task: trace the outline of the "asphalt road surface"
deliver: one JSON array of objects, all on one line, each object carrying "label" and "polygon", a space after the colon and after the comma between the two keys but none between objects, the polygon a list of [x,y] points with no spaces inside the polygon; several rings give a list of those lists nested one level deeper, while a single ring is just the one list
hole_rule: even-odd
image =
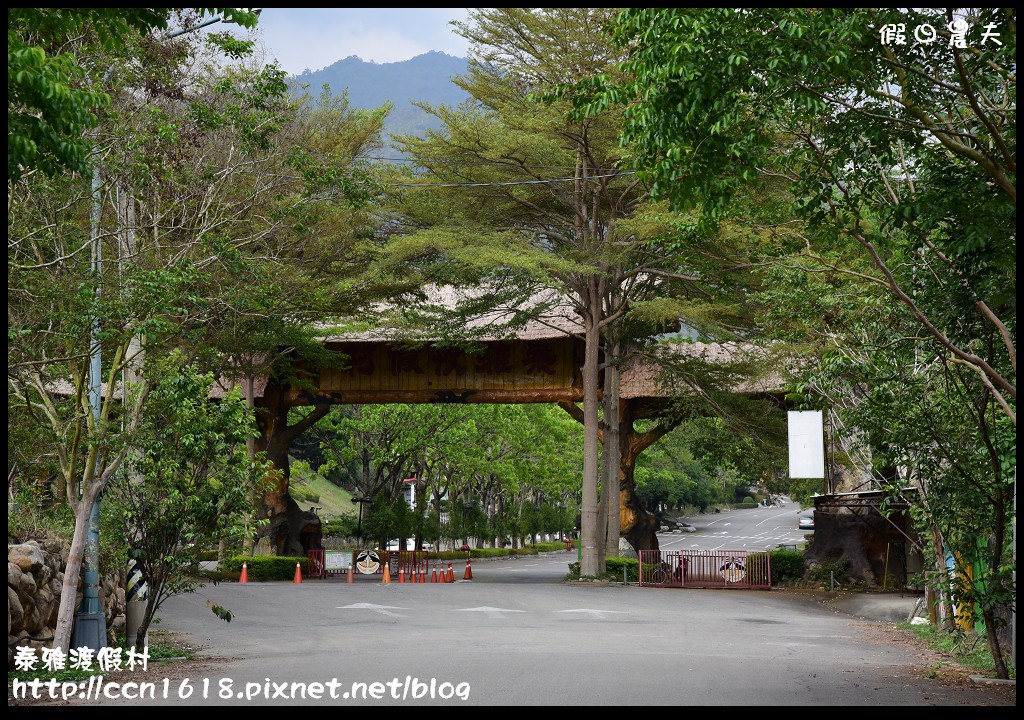
[{"label": "asphalt road surface", "polygon": [[[833,612],[805,596],[784,592],[638,588],[612,585],[521,581],[564,573],[569,554],[550,554],[534,560],[475,562],[475,583],[382,585],[368,580],[350,585],[339,579],[286,583],[226,583],[166,601],[158,628],[172,631],[201,649],[196,661],[182,669],[149,672],[174,674],[171,697],[156,704],[180,703],[174,692],[184,673],[196,691],[208,680],[209,698],[189,697],[189,704],[248,706],[260,704],[332,706],[396,704],[613,705],[977,705],[1009,702],[982,687],[950,687],[925,676],[930,669],[916,650],[886,640],[892,626],[861,621]],[[327,682],[337,677],[337,700],[273,696],[278,687],[297,683]],[[448,699],[406,696],[407,676],[415,688],[447,685]],[[395,683],[377,700],[352,683]],[[228,624],[211,614],[210,604],[219,604],[234,613]],[[138,705],[141,701],[105,701],[106,705]]]},{"label": "asphalt road surface", "polygon": [[805,542],[805,535],[814,531],[797,529],[800,505],[785,499],[781,504],[740,510],[725,510],[719,513],[707,513],[687,517],[682,520],[698,529],[693,533],[671,534],[658,533],[660,549],[667,550],[745,550],[752,551],[776,548],[780,544],[801,544]]}]

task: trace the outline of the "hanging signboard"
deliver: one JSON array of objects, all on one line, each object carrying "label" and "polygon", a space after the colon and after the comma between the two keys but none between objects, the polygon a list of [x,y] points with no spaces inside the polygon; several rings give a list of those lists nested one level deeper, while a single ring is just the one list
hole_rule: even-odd
[{"label": "hanging signboard", "polygon": [[789,478],[824,478],[824,448],[823,419],[821,411],[788,411]]}]

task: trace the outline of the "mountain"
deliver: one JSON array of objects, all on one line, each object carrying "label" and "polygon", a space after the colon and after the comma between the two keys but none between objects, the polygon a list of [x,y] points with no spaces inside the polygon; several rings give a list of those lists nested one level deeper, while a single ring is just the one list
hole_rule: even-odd
[{"label": "mountain", "polygon": [[411,101],[423,101],[433,104],[455,105],[467,99],[468,95],[450,80],[454,75],[467,72],[467,60],[436,51],[432,51],[401,62],[381,63],[367,62],[353,55],[317,71],[308,71],[289,79],[297,89],[302,85],[309,85],[305,91],[316,97],[326,82],[335,95],[347,88],[352,107],[367,109],[375,108],[386,102],[391,102],[394,106],[385,125],[385,133],[423,133],[427,128],[438,129],[442,123],[413,105]]}]

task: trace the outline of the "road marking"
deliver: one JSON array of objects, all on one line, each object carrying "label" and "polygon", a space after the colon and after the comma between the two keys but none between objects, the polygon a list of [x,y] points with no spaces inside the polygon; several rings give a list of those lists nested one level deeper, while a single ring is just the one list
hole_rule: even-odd
[{"label": "road marking", "polygon": [[557,613],[584,613],[592,615],[596,619],[603,619],[604,614],[614,613],[617,614],[630,614],[626,611],[605,610],[589,609],[571,609],[567,610],[555,611]]},{"label": "road marking", "polygon": [[507,609],[498,608],[486,606],[481,606],[481,607],[458,609],[455,611],[472,612],[485,612],[489,617],[496,618],[504,618],[503,613],[509,612],[520,613],[526,612],[521,610]]},{"label": "road marking", "polygon": [[756,524],[758,526],[771,519],[790,515],[793,513],[792,509],[783,512],[769,517]]},{"label": "road marking", "polygon": [[401,607],[377,605],[368,603],[358,603],[345,606],[339,606],[335,609],[367,609],[382,615],[392,617],[407,617],[407,616],[390,612],[390,610],[397,609],[409,609],[407,608]]}]

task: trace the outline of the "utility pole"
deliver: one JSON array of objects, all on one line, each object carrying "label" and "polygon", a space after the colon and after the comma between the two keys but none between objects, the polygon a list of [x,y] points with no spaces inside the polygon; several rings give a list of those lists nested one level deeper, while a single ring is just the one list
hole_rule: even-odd
[{"label": "utility pole", "polygon": [[[101,498],[97,496],[91,510],[82,567],[83,579],[83,599],[76,613],[71,643],[73,648],[88,647],[95,652],[106,645],[107,632],[104,613],[99,597],[99,552],[100,506]],[[96,283],[96,296],[101,294],[102,256],[102,244],[99,227],[102,212],[101,169],[98,161],[92,173],[92,203],[90,219],[91,267]],[[101,418],[102,388],[102,361],[99,334],[99,317],[93,317],[90,340],[89,397],[95,428],[98,432]],[[197,25],[163,34],[157,41],[164,41],[218,22],[235,22],[224,18],[223,13]],[[115,66],[111,65],[104,75],[101,84],[106,87]],[[108,399],[115,388],[107,387]],[[257,8],[252,11],[258,16],[263,8]]]}]

